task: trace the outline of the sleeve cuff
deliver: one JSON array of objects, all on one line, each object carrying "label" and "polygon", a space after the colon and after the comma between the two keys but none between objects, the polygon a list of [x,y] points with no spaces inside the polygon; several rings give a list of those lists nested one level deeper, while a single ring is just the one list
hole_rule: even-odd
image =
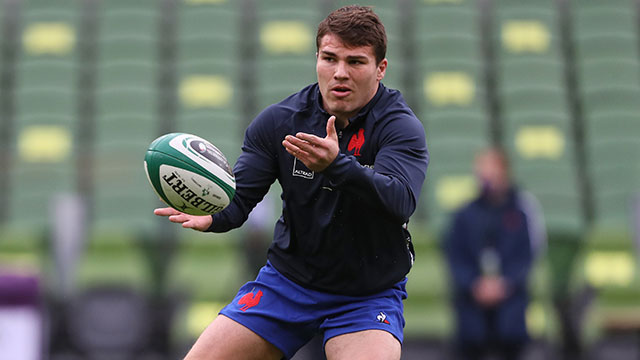
[{"label": "sleeve cuff", "polygon": [[349,171],[353,164],[353,159],[345,154],[339,153],[336,158],[322,173],[329,179],[331,186],[339,186],[345,183],[348,178]]}]

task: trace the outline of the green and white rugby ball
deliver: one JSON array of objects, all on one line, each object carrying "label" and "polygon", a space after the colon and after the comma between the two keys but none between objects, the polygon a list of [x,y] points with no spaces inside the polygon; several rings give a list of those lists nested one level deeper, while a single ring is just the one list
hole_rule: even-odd
[{"label": "green and white rugby ball", "polygon": [[228,162],[223,153],[209,142],[197,136],[184,133],[171,133],[159,137],[151,143],[146,153],[144,161],[144,168],[151,186],[160,198],[167,204],[177,210],[192,215],[210,215],[221,211],[229,205],[235,193],[235,178]]}]

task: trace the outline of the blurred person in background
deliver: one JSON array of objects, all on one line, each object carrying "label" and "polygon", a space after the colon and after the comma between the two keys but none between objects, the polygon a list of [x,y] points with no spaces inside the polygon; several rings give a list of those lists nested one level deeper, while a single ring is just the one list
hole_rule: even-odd
[{"label": "blurred person in background", "polygon": [[456,334],[455,345],[460,359],[482,359],[489,355],[497,356],[501,359],[519,359],[529,339],[526,326],[525,315],[528,302],[528,279],[535,251],[546,238],[537,202],[531,195],[518,189],[512,182],[507,157],[500,149],[493,148],[481,152],[475,157],[474,169],[479,187],[479,196],[454,214],[450,228],[444,239],[444,247],[451,273],[453,302],[456,315]]},{"label": "blurred person in background", "polygon": [[347,6],[334,11],[320,23],[316,37],[317,57],[316,70],[318,82],[265,109],[248,127],[240,156],[234,167],[236,193],[229,207],[212,216],[191,216],[170,208],[155,209],[155,214],[197,231],[224,232],[240,226],[277,179],[282,187],[282,215],[277,222],[265,265],[255,280],[244,285],[230,304],[225,307],[202,334],[187,355],[187,359],[273,359],[290,358],[306,343],[319,333],[328,359],[400,359],[404,324],[403,301],[406,297],[406,276],[413,264],[414,251],[406,224],[416,208],[426,173],[428,158],[424,128],[397,90],[387,89],[381,82],[387,69],[385,28],[379,18],[369,7]]}]

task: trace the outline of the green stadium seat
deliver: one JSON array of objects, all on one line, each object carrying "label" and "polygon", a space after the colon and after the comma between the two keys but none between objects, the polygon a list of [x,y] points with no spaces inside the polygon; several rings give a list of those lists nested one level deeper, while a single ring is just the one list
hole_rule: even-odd
[{"label": "green stadium seat", "polygon": [[567,104],[566,91],[562,87],[545,85],[535,86],[515,86],[514,84],[513,88],[502,88],[501,93],[503,117],[507,118],[520,113],[536,112],[542,109],[551,113],[567,114],[569,109]]},{"label": "green stadium seat", "polygon": [[102,65],[115,61],[130,60],[149,62],[157,61],[160,23],[159,2],[150,0],[132,1],[114,0],[100,1],[98,16],[97,53],[98,63]]},{"label": "green stadium seat", "polygon": [[[592,181],[594,209],[595,215],[593,227],[602,231],[619,231],[622,229],[630,231],[631,227],[631,212],[633,200],[638,193],[638,184],[639,182],[638,171],[633,171],[628,164],[621,163],[597,164],[592,162],[590,169],[590,177]],[[637,159],[640,152],[636,151],[635,154],[626,154],[626,156],[633,156]]]},{"label": "green stadium seat", "polygon": [[560,59],[561,55],[560,50],[557,13],[554,1],[498,1],[495,5],[495,28],[494,33],[498,59],[503,59],[523,57],[528,58],[549,58]]},{"label": "green stadium seat", "polygon": [[600,139],[636,138],[640,131],[640,114],[631,112],[617,111],[597,114],[587,114],[584,123],[584,130],[586,142],[591,143]]},{"label": "green stadium seat", "polygon": [[640,169],[638,162],[638,158],[633,154],[640,154],[640,137],[639,139],[636,132],[631,134],[620,134],[616,136],[605,137],[596,135],[591,136],[587,145],[586,152],[589,160],[593,167],[599,166],[598,164],[614,164],[627,165],[628,176],[632,177],[634,170]]},{"label": "green stadium seat", "polygon": [[144,86],[132,87],[123,87],[102,89],[98,89],[96,95],[96,110],[98,118],[107,114],[111,115],[120,114],[143,114],[151,117],[155,117],[155,112],[158,105],[157,95],[156,91]]},{"label": "green stadium seat", "polygon": [[518,58],[504,59],[500,64],[496,77],[501,87],[508,88],[516,88],[528,86],[560,86],[565,83],[565,69],[561,60],[552,57],[544,58],[532,58],[520,57]]},{"label": "green stadium seat", "polygon": [[269,105],[280,101],[304,87],[317,81],[315,66],[315,57],[311,58],[307,61],[302,61],[294,59],[263,59],[259,65],[261,70],[258,76],[257,80],[261,85],[256,93],[261,100],[259,104],[261,109]]},{"label": "green stadium seat", "polygon": [[152,38],[159,28],[159,12],[156,7],[159,3],[155,1],[138,1],[125,3],[116,1],[107,0],[101,2],[101,6],[99,10],[100,25],[99,27],[100,35],[108,38],[113,37],[125,37],[146,36]]},{"label": "green stadium seat", "polygon": [[75,117],[77,104],[76,97],[76,93],[73,89],[69,89],[54,87],[36,87],[34,88],[17,89],[15,94],[16,108],[16,121],[20,122],[22,118],[34,115],[45,115],[45,114]]},{"label": "green stadium seat", "polygon": [[150,36],[145,35],[105,36],[98,41],[97,48],[98,63],[105,63],[127,61],[136,61],[155,62],[158,52],[158,46],[156,40]]},{"label": "green stadium seat", "polygon": [[427,124],[426,129],[427,133],[435,134],[436,138],[435,141],[442,137],[446,138],[450,137],[454,137],[470,139],[489,139],[488,135],[490,127],[487,117],[482,113],[462,111],[452,111],[450,112],[442,112],[426,113],[421,120]]},{"label": "green stadium seat", "polygon": [[73,88],[77,79],[78,66],[72,59],[39,59],[29,58],[18,62],[16,65],[16,75],[17,87],[21,89],[32,89],[42,87],[47,87],[69,89]]},{"label": "green stadium seat", "polygon": [[177,19],[177,40],[178,62],[192,61],[213,60],[219,61],[223,59],[236,60],[238,56],[240,41],[240,11],[237,7],[237,2],[231,1],[222,1],[210,3],[202,2],[192,2],[182,1],[179,5]]},{"label": "green stadium seat", "polygon": [[157,82],[157,78],[158,68],[156,64],[149,62],[137,61],[131,60],[129,61],[110,61],[97,65],[96,84],[99,89],[104,90],[115,88],[130,87],[154,88]]},{"label": "green stadium seat", "polygon": [[586,116],[596,116],[601,113],[607,113],[619,111],[626,112],[636,112],[640,111],[640,86],[604,86],[585,89],[583,89],[583,108]]},{"label": "green stadium seat", "polygon": [[453,111],[476,111],[484,113],[485,109],[485,99],[483,66],[480,62],[472,60],[455,60],[451,59],[438,62],[424,62],[420,65],[419,72],[421,76],[421,92],[424,97],[424,106],[427,118],[429,112]]},{"label": "green stadium seat", "polygon": [[579,84],[582,89],[595,88],[605,86],[640,86],[640,63],[635,59],[618,59],[602,58],[604,59],[585,60],[581,62],[579,69]]},{"label": "green stadium seat", "polygon": [[636,3],[632,0],[604,1],[590,0],[573,0],[569,2],[570,4],[572,22],[576,33],[585,35],[590,34],[617,33],[626,33],[630,34],[636,32]]},{"label": "green stadium seat", "polygon": [[574,39],[576,52],[576,58],[583,61],[587,59],[637,59],[638,53],[637,36],[632,33],[599,33],[597,34],[576,34]]},{"label": "green stadium seat", "polygon": [[481,42],[479,35],[480,31],[479,12],[474,1],[460,1],[455,3],[449,2],[416,2],[414,11],[410,15],[415,24],[416,54],[419,65],[428,62],[441,62],[449,60],[457,61],[461,59],[480,59],[482,55]]},{"label": "green stadium seat", "polygon": [[472,59],[481,57],[481,44],[480,40],[476,34],[469,34],[453,33],[444,35],[432,34],[420,34],[418,42],[419,46],[417,55],[421,62],[432,61],[443,61],[447,59]]},{"label": "green stadium seat", "polygon": [[421,1],[415,3],[416,28],[418,40],[422,34],[431,36],[455,34],[476,34],[479,30],[479,14],[476,1],[468,0],[463,0],[459,1],[443,1],[439,2],[433,1]]}]

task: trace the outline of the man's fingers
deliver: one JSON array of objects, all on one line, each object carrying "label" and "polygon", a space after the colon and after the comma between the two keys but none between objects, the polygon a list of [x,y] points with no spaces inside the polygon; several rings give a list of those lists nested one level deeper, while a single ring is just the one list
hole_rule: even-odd
[{"label": "man's fingers", "polygon": [[184,214],[180,214],[176,215],[173,215],[169,216],[169,220],[172,222],[177,223],[183,223],[189,220],[188,216]]},{"label": "man's fingers", "polygon": [[335,127],[335,122],[336,118],[335,116],[331,116],[328,120],[326,130],[327,134],[327,138],[334,139],[337,141],[338,137],[337,138],[337,133]]},{"label": "man's fingers", "polygon": [[170,207],[165,207],[167,208],[158,208],[154,209],[154,214],[160,216],[169,216],[181,214],[180,212]]}]

